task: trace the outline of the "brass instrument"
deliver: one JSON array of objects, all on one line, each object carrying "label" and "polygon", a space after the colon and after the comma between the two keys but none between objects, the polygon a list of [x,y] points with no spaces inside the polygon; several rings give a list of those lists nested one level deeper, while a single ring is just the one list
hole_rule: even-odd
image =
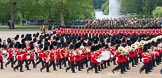
[{"label": "brass instrument", "polygon": [[147,43],[144,43],[147,41],[142,40],[141,42],[140,40],[140,45],[143,46]]},{"label": "brass instrument", "polygon": [[46,64],[48,61],[49,63],[50,57],[51,52],[47,51],[46,52],[47,56],[48,55],[46,60]]},{"label": "brass instrument", "polygon": [[118,46],[118,51],[120,54],[121,55],[125,55],[125,48],[121,46],[119,48]]},{"label": "brass instrument", "polygon": [[134,51],[138,48],[137,45],[133,44],[131,46],[131,50]]}]

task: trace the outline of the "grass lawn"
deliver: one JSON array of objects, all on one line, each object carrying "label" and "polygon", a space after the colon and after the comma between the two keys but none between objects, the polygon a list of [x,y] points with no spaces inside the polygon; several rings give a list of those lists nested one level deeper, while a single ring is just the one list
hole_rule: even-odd
[{"label": "grass lawn", "polygon": [[[15,25],[15,29],[40,29],[40,26],[36,25],[23,25],[25,26],[19,25]],[[9,26],[5,25],[0,25],[0,30],[3,29],[9,29]]]}]

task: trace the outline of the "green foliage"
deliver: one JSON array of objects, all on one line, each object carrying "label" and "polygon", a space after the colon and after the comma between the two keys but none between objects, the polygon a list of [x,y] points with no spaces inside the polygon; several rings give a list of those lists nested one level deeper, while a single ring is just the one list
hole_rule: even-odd
[{"label": "green foliage", "polygon": [[[109,0],[93,0],[94,8],[97,9],[101,9],[101,6],[107,1]],[[87,0],[87,1],[88,1],[89,0]]]},{"label": "green foliage", "polygon": [[148,16],[151,15],[152,10],[155,8],[157,7],[155,6],[162,6],[162,0],[121,0],[121,12],[124,13],[134,13]]},{"label": "green foliage", "polygon": [[[22,30],[26,29],[35,30],[35,29],[39,30],[40,28],[40,26],[34,25],[27,25],[23,26],[19,25],[17,25],[16,24],[15,29],[24,29]],[[0,30],[3,29],[1,30],[5,29],[8,29],[9,27],[10,26],[2,25],[4,26],[0,26]]]},{"label": "green foliage", "polygon": [[[65,21],[67,21],[67,22],[72,20],[81,19],[94,18],[94,14],[93,0],[16,0],[16,22],[19,23],[23,20],[46,20],[46,22],[49,18],[55,21],[55,22],[59,22],[60,20],[59,12],[60,6],[59,7],[60,2],[63,2],[63,8]],[[10,17],[11,0],[0,0],[0,11],[1,9],[0,16],[0,22],[7,22]]]},{"label": "green foliage", "polygon": [[109,2],[107,1],[102,5],[101,10],[103,11],[104,15],[108,15],[109,11],[108,4],[109,6]]},{"label": "green foliage", "polygon": [[155,8],[152,12],[154,18],[158,18],[162,17],[162,7],[159,6]]}]

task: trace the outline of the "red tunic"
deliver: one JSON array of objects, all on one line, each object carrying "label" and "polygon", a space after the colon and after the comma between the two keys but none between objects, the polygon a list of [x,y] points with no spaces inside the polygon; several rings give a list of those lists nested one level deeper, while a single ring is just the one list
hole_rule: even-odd
[{"label": "red tunic", "polygon": [[9,59],[13,58],[12,53],[12,49],[10,48],[8,48],[7,51],[9,55],[8,57]]},{"label": "red tunic", "polygon": [[74,62],[75,61],[75,57],[73,56],[72,52],[70,52],[68,53],[69,59],[70,62]]},{"label": "red tunic", "polygon": [[61,49],[58,49],[56,52],[56,59],[61,59]]},{"label": "red tunic", "polygon": [[50,61],[54,61],[54,53],[52,52],[50,52]]},{"label": "red tunic", "polygon": [[34,52],[30,52],[30,60],[34,60]]},{"label": "red tunic", "polygon": [[76,60],[76,61],[80,61],[81,59],[81,54],[80,56],[78,52],[76,54],[78,55],[75,56]]},{"label": "red tunic", "polygon": [[139,47],[138,50],[138,52],[141,56],[142,52],[142,47]]},{"label": "red tunic", "polygon": [[38,57],[41,58],[43,57],[43,53],[42,50],[39,50],[38,53]]},{"label": "red tunic", "polygon": [[42,59],[43,57],[43,62],[46,62],[48,57],[47,56],[44,52],[43,55]]},{"label": "red tunic", "polygon": [[146,53],[142,53],[142,57],[143,63],[149,63],[149,56],[147,55],[144,54]]},{"label": "red tunic", "polygon": [[116,53],[117,62],[120,63],[124,62],[124,57],[119,54],[119,52]]},{"label": "red tunic", "polygon": [[23,55],[21,54],[17,55],[16,56],[17,60],[19,61],[23,61]]},{"label": "red tunic", "polygon": [[97,64],[99,63],[95,60],[99,57],[98,56],[95,52],[95,54],[91,54],[91,57],[90,62]]},{"label": "red tunic", "polygon": [[2,53],[1,49],[0,52],[0,60],[3,60]]},{"label": "red tunic", "polygon": [[23,60],[26,60],[27,59],[26,55],[27,56],[26,52],[24,51],[22,52],[23,58]]}]

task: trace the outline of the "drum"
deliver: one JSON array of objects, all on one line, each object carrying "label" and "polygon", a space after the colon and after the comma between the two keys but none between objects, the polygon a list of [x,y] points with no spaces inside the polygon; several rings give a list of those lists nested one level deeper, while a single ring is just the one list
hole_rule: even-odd
[{"label": "drum", "polygon": [[95,60],[98,62],[102,62],[102,60],[103,59],[99,58]]},{"label": "drum", "polygon": [[4,54],[7,54],[7,51],[6,50],[2,50],[3,55]]},{"label": "drum", "polygon": [[105,61],[109,59],[111,54],[110,53],[109,51],[103,51],[101,54],[101,60],[104,60]]}]

